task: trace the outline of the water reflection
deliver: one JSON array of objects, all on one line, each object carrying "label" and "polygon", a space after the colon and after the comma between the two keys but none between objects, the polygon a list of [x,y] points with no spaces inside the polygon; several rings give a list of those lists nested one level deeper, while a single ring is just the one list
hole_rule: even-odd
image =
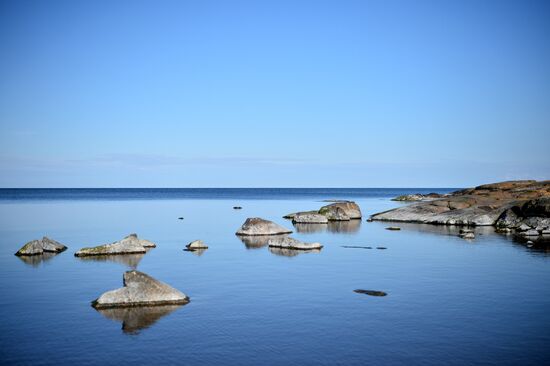
[{"label": "water reflection", "polygon": [[109,255],[86,256],[80,257],[75,257],[80,260],[86,262],[112,262],[124,265],[132,269],[137,269],[140,262],[146,253],[140,253],[136,254],[131,254]]},{"label": "water reflection", "polygon": [[239,238],[243,243],[246,247],[248,249],[257,249],[265,247],[270,239],[275,238],[279,238],[287,235],[263,235],[261,236],[238,236]]},{"label": "water reflection", "polygon": [[328,224],[310,224],[298,223],[294,223],[293,225],[298,233],[314,233],[323,232],[327,230],[327,228]]},{"label": "water reflection", "polygon": [[329,221],[327,228],[329,232],[336,233],[354,233],[359,231],[362,221],[363,220],[353,219],[355,220],[343,221]]},{"label": "water reflection", "polygon": [[316,233],[323,232],[327,231],[331,233],[354,233],[359,232],[362,220],[350,220],[348,221],[330,221],[326,224],[313,224],[295,223],[293,224],[295,228],[298,233]]},{"label": "water reflection", "polygon": [[173,312],[184,305],[166,305],[162,306],[150,306],[132,307],[103,309],[95,309],[105,317],[122,323],[122,331],[127,334],[138,334],[140,330],[150,327],[161,318]]},{"label": "water reflection", "polygon": [[311,253],[320,253],[321,251],[320,249],[302,250],[297,250],[284,248],[270,247],[269,246],[269,251],[274,254],[276,255],[288,257],[292,257],[296,256],[300,254]]},{"label": "water reflection", "polygon": [[195,249],[191,250],[185,249],[183,250],[191,253],[197,256],[201,256],[205,253],[207,249]]},{"label": "water reflection", "polygon": [[25,256],[17,256],[20,260],[26,264],[36,268],[37,267],[46,262],[49,261],[59,253],[48,252],[44,252],[44,253],[39,255]]}]

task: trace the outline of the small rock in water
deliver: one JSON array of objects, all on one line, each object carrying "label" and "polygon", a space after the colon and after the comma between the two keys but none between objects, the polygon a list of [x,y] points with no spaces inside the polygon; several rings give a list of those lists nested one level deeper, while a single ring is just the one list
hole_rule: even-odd
[{"label": "small rock in water", "polygon": [[181,220],[185,219],[182,217],[177,218],[180,220]]},{"label": "small rock in water", "polygon": [[208,246],[204,244],[205,243],[201,240],[196,240],[194,241],[193,241],[187,245],[186,244],[186,249],[187,251],[191,251],[203,249],[208,249]]},{"label": "small rock in water", "polygon": [[382,291],[371,290],[357,289],[353,291],[356,293],[365,294],[371,296],[379,296],[377,297],[387,296],[387,293]]},{"label": "small rock in water", "polygon": [[386,230],[390,230],[395,231],[401,230],[401,228],[399,227],[386,227]]},{"label": "small rock in water", "polygon": [[234,206],[233,209],[238,210],[242,209],[242,207],[240,206]]},{"label": "small rock in water", "polygon": [[372,249],[372,247],[368,246],[348,246],[344,245],[341,247],[346,248],[353,248],[368,249]]},{"label": "small rock in water", "polygon": [[380,247],[376,247],[376,249],[382,250],[386,250],[388,248],[386,247],[378,246]]},{"label": "small rock in water", "polygon": [[464,239],[475,239],[476,236],[472,230],[466,230],[464,231],[460,230],[460,234],[457,235]]},{"label": "small rock in water", "polygon": [[369,218],[365,221],[369,222],[373,222],[373,219],[371,218]]}]

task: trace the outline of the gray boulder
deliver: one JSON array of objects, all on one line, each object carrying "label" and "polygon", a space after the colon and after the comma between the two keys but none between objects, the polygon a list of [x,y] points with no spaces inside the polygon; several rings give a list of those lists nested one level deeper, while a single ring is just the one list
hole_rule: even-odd
[{"label": "gray boulder", "polygon": [[273,238],[268,241],[268,246],[271,247],[287,249],[298,250],[305,250],[320,249],[324,246],[319,243],[306,243],[287,236],[282,236],[284,237]]},{"label": "gray boulder", "polygon": [[193,241],[187,245],[186,246],[187,250],[192,251],[202,249],[208,249],[208,246],[204,244],[205,243],[201,240],[197,240]]},{"label": "gray boulder", "polygon": [[20,256],[25,256],[40,255],[46,252],[51,253],[59,253],[66,250],[67,248],[66,246],[56,241],[44,236],[41,240],[33,240],[27,243],[14,254]]},{"label": "gray boulder", "polygon": [[185,304],[189,302],[189,297],[180,291],[175,289],[170,286],[155,279],[144,273],[134,270],[124,273],[123,280],[124,287],[114,290],[106,292],[92,302],[92,306],[96,308],[128,307],[133,306],[168,305]]},{"label": "gray boulder", "polygon": [[146,253],[146,244],[148,248],[156,245],[150,241],[139,239],[136,234],[132,234],[119,241],[94,247],[83,248],[76,252],[75,256],[79,257],[84,256],[107,255],[116,255],[129,254]]},{"label": "gray boulder", "polygon": [[338,220],[361,219],[362,215],[360,208],[355,202],[349,201],[339,202],[324,206],[319,209],[319,214],[327,216],[328,220]]},{"label": "gray boulder", "polygon": [[292,231],[285,228],[271,221],[258,218],[247,218],[245,222],[241,227],[236,233],[236,235],[276,235],[292,233]]},{"label": "gray boulder", "polygon": [[520,235],[525,236],[539,236],[539,232],[536,230],[532,229],[520,233]]}]

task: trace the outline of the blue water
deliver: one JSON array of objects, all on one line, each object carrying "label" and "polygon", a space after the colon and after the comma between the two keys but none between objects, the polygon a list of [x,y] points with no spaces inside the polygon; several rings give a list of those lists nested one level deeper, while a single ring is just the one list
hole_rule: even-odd
[{"label": "blue water", "polygon": [[[250,189],[14,190],[0,190],[0,359],[2,364],[33,365],[121,365],[181,364],[192,365],[439,365],[443,364],[540,365],[550,362],[550,287],[550,257],[546,251],[530,249],[488,228],[478,228],[474,242],[459,239],[455,228],[400,223],[401,231],[385,231],[386,223],[355,221],[343,224],[296,226],[281,217],[289,212],[319,208],[325,199],[354,199],[361,207],[364,217],[402,204],[389,199],[400,194],[416,192],[447,192],[452,189]],[[134,267],[190,295],[191,302],[185,306],[141,309],[130,312],[98,312],[89,303],[105,291],[122,286],[122,273]],[[324,243],[320,253],[296,253],[271,250],[259,242],[243,241],[233,234],[248,216],[268,218],[294,230],[293,238]],[[134,232],[159,245],[146,254],[81,260],[72,255],[81,247],[111,242]],[[13,255],[25,242],[47,235],[70,247],[60,255],[24,260]],[[188,242],[201,238],[211,247],[200,255],[182,250]],[[373,297],[352,292],[356,289],[387,291],[387,297]],[[346,245],[383,247],[387,250],[342,248]],[[238,204],[243,210],[231,209]]]}]

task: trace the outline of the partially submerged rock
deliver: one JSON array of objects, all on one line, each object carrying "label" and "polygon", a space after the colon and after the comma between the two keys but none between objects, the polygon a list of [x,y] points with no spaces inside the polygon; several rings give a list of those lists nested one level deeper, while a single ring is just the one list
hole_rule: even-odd
[{"label": "partially submerged rock", "polygon": [[306,224],[324,224],[328,223],[328,220],[326,216],[316,213],[299,213],[295,215],[294,216],[292,220],[293,223]]},{"label": "partially submerged rock", "polygon": [[271,221],[258,218],[247,218],[245,222],[242,226],[236,233],[236,235],[276,235],[292,233],[292,231],[285,228]]},{"label": "partially submerged rock", "polygon": [[464,228],[459,230],[459,237],[460,237],[464,239],[474,239],[475,237],[474,231],[472,229],[468,229]]},{"label": "partially submerged rock", "polygon": [[387,293],[382,291],[372,290],[357,289],[353,291],[356,293],[365,294],[371,296],[379,296],[377,297],[387,296]]},{"label": "partially submerged rock", "polygon": [[286,249],[299,250],[305,250],[320,249],[324,246],[319,243],[306,243],[290,237],[284,236],[285,237],[271,238],[268,242],[268,246],[271,247],[282,248]]},{"label": "partially submerged rock", "polygon": [[201,240],[195,240],[185,246],[188,251],[191,251],[203,249],[208,249],[208,246]]},{"label": "partially submerged rock", "polygon": [[294,219],[295,216],[298,215],[314,214],[318,214],[318,211],[316,210],[312,210],[310,211],[306,211],[290,213],[284,216],[283,217],[283,218],[288,219]]},{"label": "partially submerged rock", "polygon": [[386,227],[386,230],[394,231],[398,231],[402,229],[399,227],[393,226],[389,226],[391,227]]},{"label": "partially submerged rock", "polygon": [[242,209],[242,207],[240,206],[234,206],[233,209],[238,210]]},{"label": "partially submerged rock", "polygon": [[99,245],[95,247],[83,248],[76,252],[75,256],[79,257],[84,256],[110,255],[133,254],[146,253],[146,248],[156,247],[155,244],[147,240],[139,239],[136,234],[131,234],[121,240],[110,244]]},{"label": "partially submerged rock", "polygon": [[27,256],[40,255],[46,252],[49,253],[59,253],[64,251],[68,248],[66,246],[45,236],[39,240],[33,240],[27,243],[14,254],[17,256]]},{"label": "partially submerged rock", "polygon": [[157,280],[142,272],[134,270],[125,272],[123,278],[124,287],[106,292],[97,299],[92,302],[92,306],[99,309],[104,308],[142,306],[173,305],[180,304],[185,304],[189,302],[189,297],[181,292],[164,283]]},{"label": "partially submerged rock", "polygon": [[[442,198],[427,202],[420,202],[372,215],[372,219],[382,221],[393,221],[453,225],[490,226],[495,225],[504,213],[515,206],[522,206],[531,200],[550,199],[550,181],[532,181],[514,181],[483,185],[475,188],[460,190]],[[519,210],[520,221],[525,221],[525,217],[542,217],[532,215],[544,215],[547,206],[544,202],[538,201],[524,210]],[[509,226],[517,222],[518,210],[508,212],[502,220],[503,226]],[[536,220],[544,225],[545,220]]]}]

